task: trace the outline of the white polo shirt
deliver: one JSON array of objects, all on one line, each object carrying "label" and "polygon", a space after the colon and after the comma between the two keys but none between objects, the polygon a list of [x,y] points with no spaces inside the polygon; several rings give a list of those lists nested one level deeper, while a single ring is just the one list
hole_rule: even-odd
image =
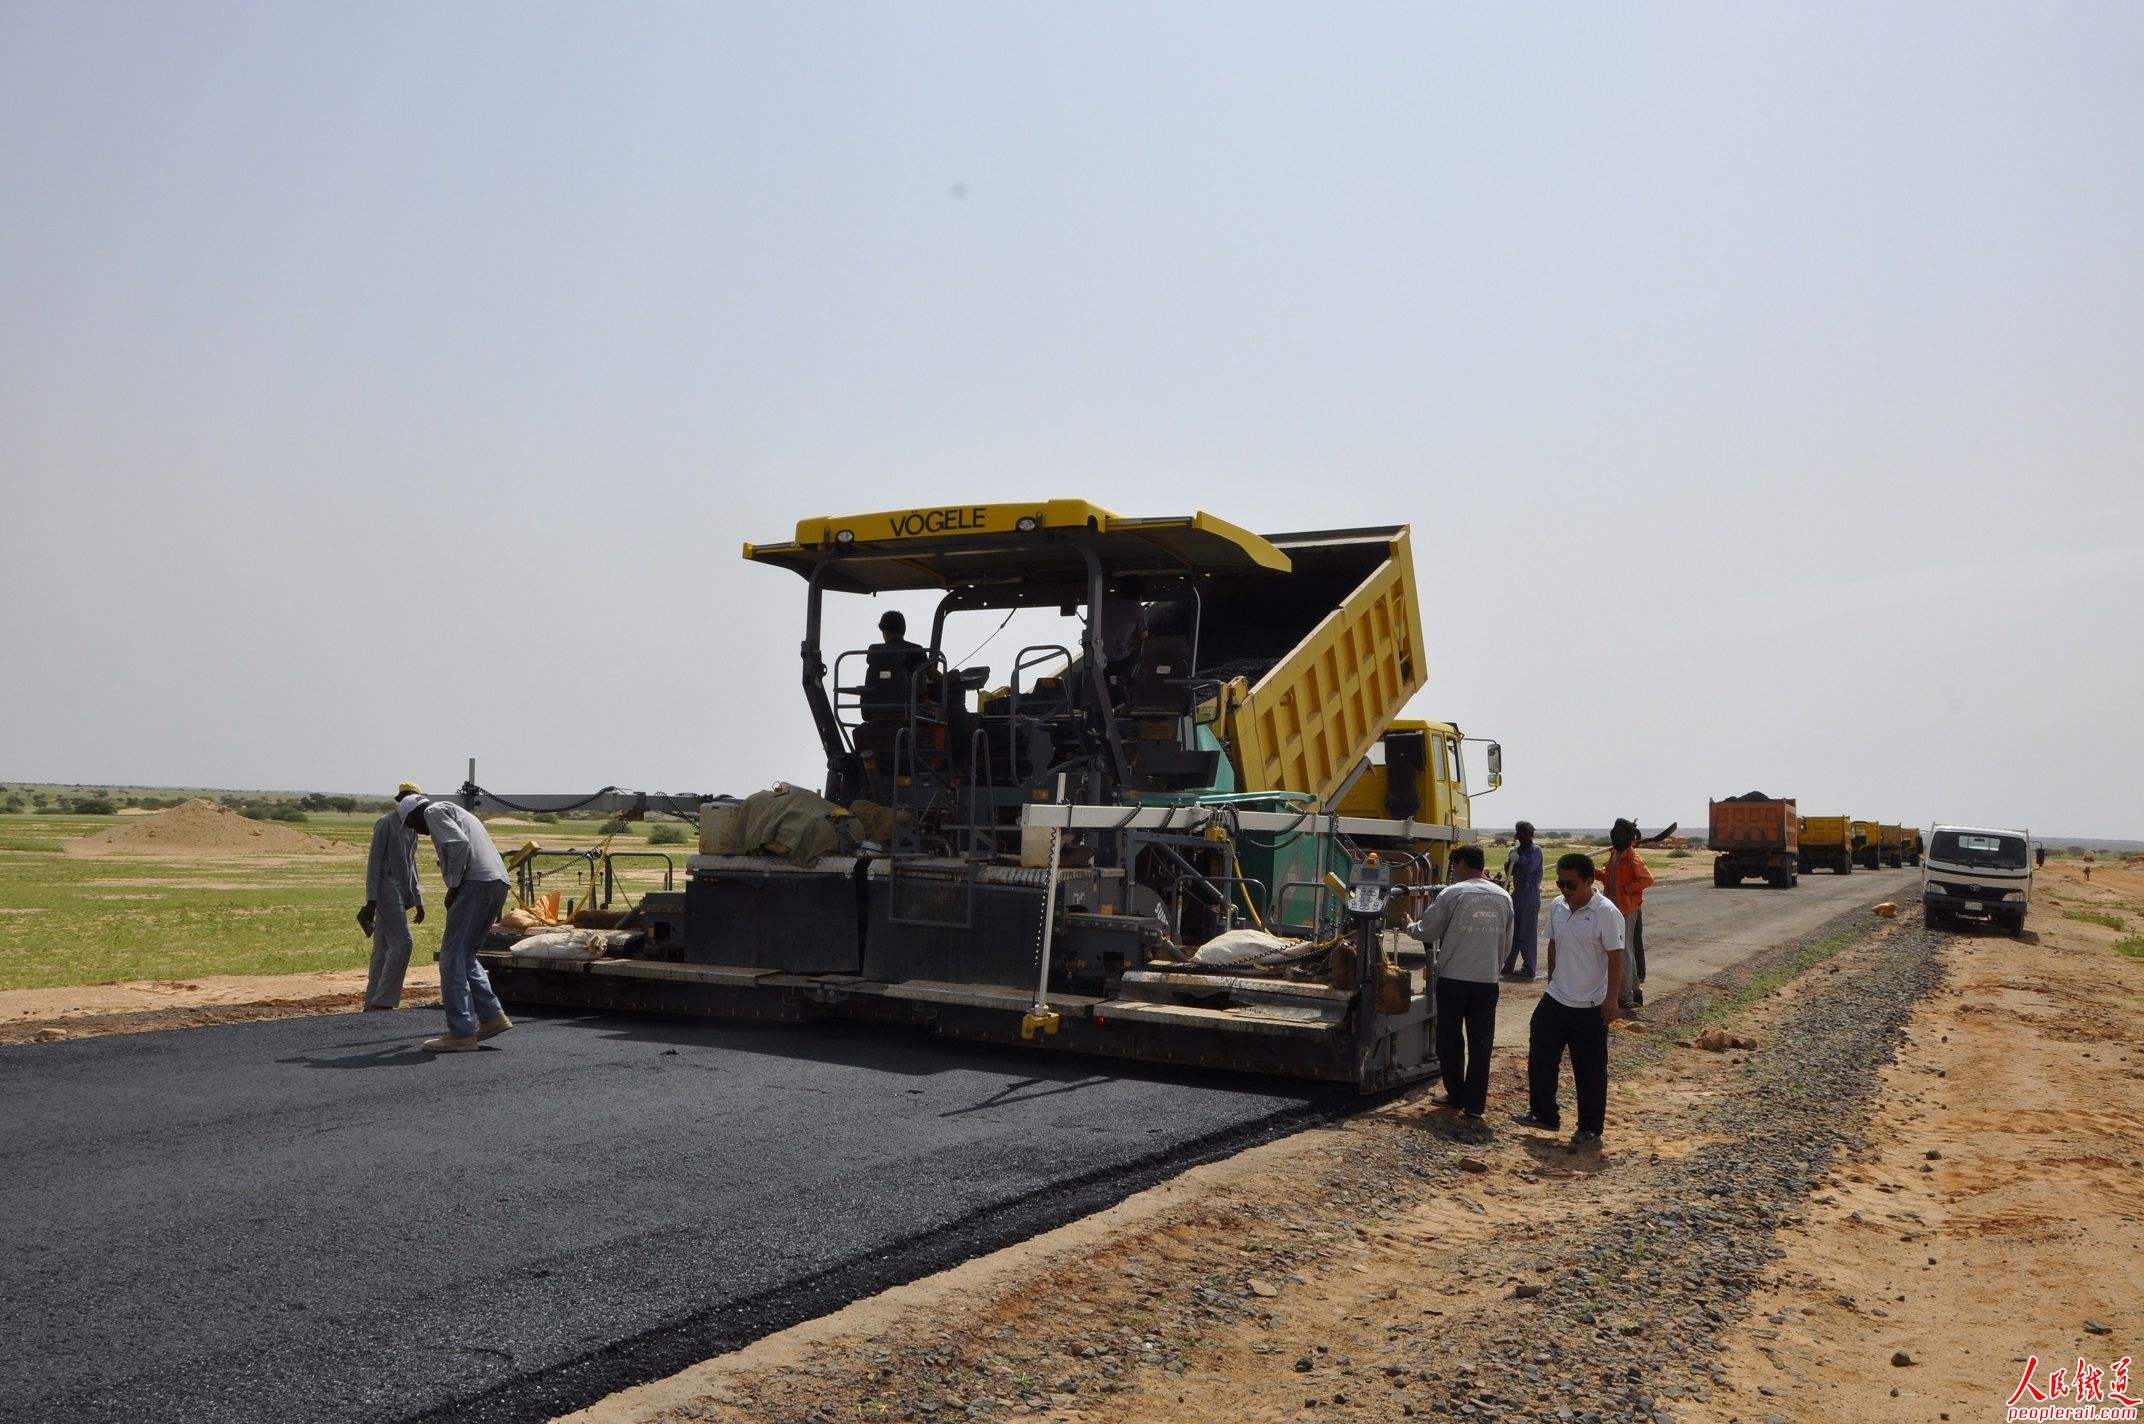
[{"label": "white polo shirt", "polygon": [[1624,945],[1624,916],[1596,883],[1592,898],[1575,911],[1560,894],[1553,901],[1548,934],[1555,947],[1555,964],[1546,993],[1562,1005],[1575,1008],[1598,1007],[1608,998],[1609,956],[1620,953]]}]

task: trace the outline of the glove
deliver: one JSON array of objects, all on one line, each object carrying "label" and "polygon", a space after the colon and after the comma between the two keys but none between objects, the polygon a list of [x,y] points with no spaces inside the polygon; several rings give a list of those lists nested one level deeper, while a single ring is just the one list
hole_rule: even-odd
[{"label": "glove", "polygon": [[425,907],[420,903],[414,907],[414,923],[422,925],[425,920]]},{"label": "glove", "polygon": [[377,913],[377,902],[367,901],[356,914],[357,923],[367,938],[372,936]]},{"label": "glove", "polygon": [[457,885],[448,887],[445,896],[445,905],[450,911],[461,890],[461,886]]}]

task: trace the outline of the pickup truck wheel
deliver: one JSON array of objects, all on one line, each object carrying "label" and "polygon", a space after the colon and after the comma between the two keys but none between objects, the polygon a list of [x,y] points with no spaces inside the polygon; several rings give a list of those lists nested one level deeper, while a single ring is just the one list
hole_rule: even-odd
[{"label": "pickup truck wheel", "polygon": [[2008,931],[2013,938],[2022,937],[2025,932],[2025,924],[2026,918],[2024,914],[2020,913],[2008,919],[2007,924]]},{"label": "pickup truck wheel", "polygon": [[1935,929],[1947,929],[1951,922],[1951,917],[1948,911],[1934,907],[1927,907],[1925,917],[1928,927]]}]

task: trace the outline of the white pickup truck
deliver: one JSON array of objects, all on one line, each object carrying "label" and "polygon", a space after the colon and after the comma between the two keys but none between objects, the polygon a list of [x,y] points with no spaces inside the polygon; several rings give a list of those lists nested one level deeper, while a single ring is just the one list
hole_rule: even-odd
[{"label": "white pickup truck", "polygon": [[2029,831],[1940,825],[1933,827],[1924,852],[1922,897],[1928,925],[1940,928],[1964,916],[1983,918],[2016,934],[2023,932],[2033,879]]}]

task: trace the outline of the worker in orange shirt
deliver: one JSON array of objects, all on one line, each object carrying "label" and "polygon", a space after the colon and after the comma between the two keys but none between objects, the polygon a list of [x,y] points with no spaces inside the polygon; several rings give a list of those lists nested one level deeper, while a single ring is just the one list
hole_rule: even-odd
[{"label": "worker in orange shirt", "polygon": [[1642,905],[1645,891],[1655,880],[1635,848],[1639,828],[1628,818],[1618,818],[1611,829],[1611,848],[1603,866],[1602,888],[1626,920],[1624,972],[1621,979],[1622,1001],[1620,1007],[1626,1011],[1643,1003],[1642,981],[1647,973],[1642,933]]}]

